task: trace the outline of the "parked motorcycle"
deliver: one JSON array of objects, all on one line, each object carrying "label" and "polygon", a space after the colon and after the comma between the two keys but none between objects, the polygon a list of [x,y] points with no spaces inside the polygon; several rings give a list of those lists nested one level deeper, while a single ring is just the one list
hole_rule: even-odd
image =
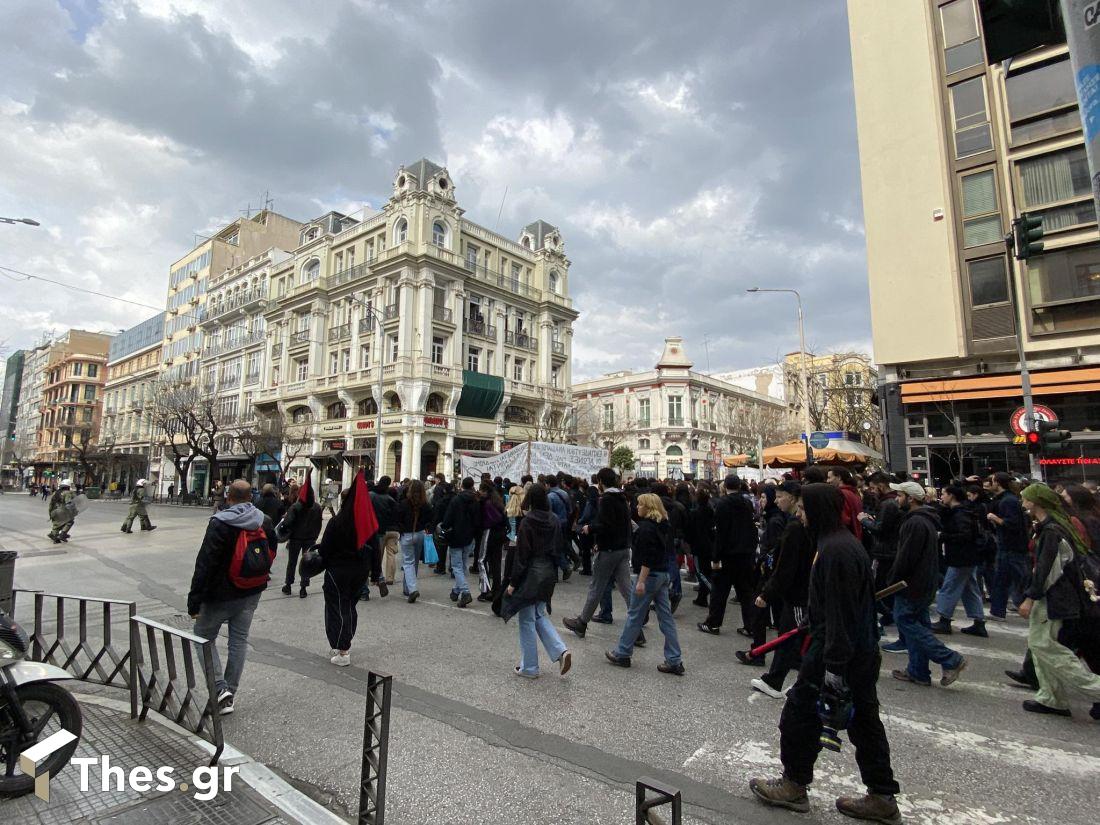
[{"label": "parked motorcycle", "polygon": [[71,743],[50,755],[45,766],[52,778],[68,764],[79,743],[82,727],[82,713],[78,702],[69,691],[53,682],[74,679],[69,673],[53,665],[26,660],[29,644],[27,635],[12,618],[0,609],[0,795],[11,796],[24,794],[34,789],[34,777],[23,772],[19,766],[19,756],[26,749],[64,729],[77,736]]}]

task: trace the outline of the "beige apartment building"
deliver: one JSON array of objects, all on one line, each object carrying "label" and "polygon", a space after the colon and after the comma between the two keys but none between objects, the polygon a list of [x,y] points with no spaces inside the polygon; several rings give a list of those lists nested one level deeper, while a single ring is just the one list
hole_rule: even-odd
[{"label": "beige apartment building", "polygon": [[[1074,436],[1063,453],[1046,467],[1048,478],[1097,478],[1100,461],[1100,245],[1071,67],[1065,45],[1048,46],[993,65],[987,63],[977,0],[848,0],[875,355],[886,379],[880,393],[885,410],[888,459],[893,469],[942,480],[954,475],[1029,468],[1025,450],[1011,444],[1010,415],[1023,402],[1015,335],[1022,335],[1037,402],[1051,407]],[[1007,255],[1003,238],[1022,211],[1043,216],[1046,251],[1024,264]]]},{"label": "beige apartment building", "polygon": [[110,451],[105,482],[110,490],[130,491],[137,480],[144,477],[156,488],[159,472],[159,462],[154,463],[153,454],[161,435],[154,427],[151,410],[156,384],[161,368],[165,313],[161,312],[114,337],[109,347],[102,424],[99,442],[102,448]]},{"label": "beige apartment building", "polygon": [[635,455],[636,468],[626,475],[679,479],[724,477],[727,471],[721,467],[722,456],[740,453],[763,437],[767,447],[788,437],[796,430],[785,401],[694,371],[681,337],[668,337],[655,369],[644,371],[620,371],[572,385],[574,408],[571,438],[583,446],[629,447]]},{"label": "beige apartment building", "polygon": [[395,477],[422,477],[434,471],[453,472],[460,453],[497,451],[503,443],[563,433],[569,394],[572,324],[577,316],[569,296],[569,264],[559,229],[541,220],[527,225],[514,242],[467,219],[456,198],[455,184],[447,170],[423,158],[395,172],[391,196],[381,211],[360,221],[332,212],[305,225],[290,257],[270,266],[271,299],[264,314],[268,341],[262,388],[252,398],[258,410],[280,410],[291,422],[312,428],[312,450],[293,465],[292,475],[311,465],[346,484],[360,465],[374,471],[379,406],[382,440],[380,471]]}]

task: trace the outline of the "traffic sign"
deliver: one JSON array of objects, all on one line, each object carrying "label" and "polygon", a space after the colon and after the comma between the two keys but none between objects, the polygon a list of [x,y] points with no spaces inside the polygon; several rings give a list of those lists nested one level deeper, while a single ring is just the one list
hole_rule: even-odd
[{"label": "traffic sign", "polygon": [[1043,405],[1033,405],[1034,420],[1031,427],[1026,426],[1025,420],[1026,416],[1026,407],[1018,407],[1010,417],[1010,426],[1015,435],[1024,436],[1030,429],[1034,429],[1037,421],[1044,421],[1057,424],[1059,420],[1057,415],[1050,407]]},{"label": "traffic sign", "polygon": [[809,441],[810,446],[815,449],[823,449],[827,447],[829,443],[829,436],[825,433],[820,431],[816,431],[810,434]]}]

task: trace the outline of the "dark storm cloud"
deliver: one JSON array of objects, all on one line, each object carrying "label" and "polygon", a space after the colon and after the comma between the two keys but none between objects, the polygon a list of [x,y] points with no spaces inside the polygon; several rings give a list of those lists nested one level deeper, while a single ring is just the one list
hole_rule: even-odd
[{"label": "dark storm cloud", "polygon": [[[278,210],[302,219],[344,203],[385,200],[394,168],[424,154],[450,166],[469,217],[492,228],[507,185],[499,230],[509,236],[538,216],[562,226],[572,264],[571,289],[583,317],[574,336],[577,374],[650,365],[663,335],[684,335],[697,364],[704,365],[702,337],[708,335],[713,369],[751,366],[795,348],[794,305],[786,296],[747,297],[746,286],[786,286],[803,290],[812,342],[823,349],[869,338],[866,282],[846,17],[842,2],[594,2],[332,3],[313,15],[307,5],[158,0],[152,5],[107,2],[83,29],[50,4],[22,2],[6,30],[17,49],[21,31],[45,32],[17,100],[30,108],[0,107],[0,123],[52,136],[43,154],[43,176],[57,178],[68,156],[91,151],[122,199],[137,196],[158,215],[161,243],[150,246],[144,259],[160,279],[191,231],[228,216],[267,188],[276,193]],[[150,141],[149,157],[129,175],[110,154],[111,136],[65,145],[63,135],[90,124],[113,131],[120,155],[134,152],[134,140]],[[71,192],[111,217],[110,185]],[[121,276],[116,267],[91,264],[108,287]],[[12,188],[0,171],[0,190]],[[104,216],[92,228],[114,225]]]}]

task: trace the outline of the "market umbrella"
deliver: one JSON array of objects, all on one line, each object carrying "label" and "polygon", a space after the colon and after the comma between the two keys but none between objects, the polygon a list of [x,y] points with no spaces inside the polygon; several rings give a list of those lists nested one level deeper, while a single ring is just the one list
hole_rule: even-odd
[{"label": "market umbrella", "polygon": [[750,463],[749,455],[741,453],[736,455],[724,456],[722,460],[723,466],[727,468],[734,468],[747,467]]}]

